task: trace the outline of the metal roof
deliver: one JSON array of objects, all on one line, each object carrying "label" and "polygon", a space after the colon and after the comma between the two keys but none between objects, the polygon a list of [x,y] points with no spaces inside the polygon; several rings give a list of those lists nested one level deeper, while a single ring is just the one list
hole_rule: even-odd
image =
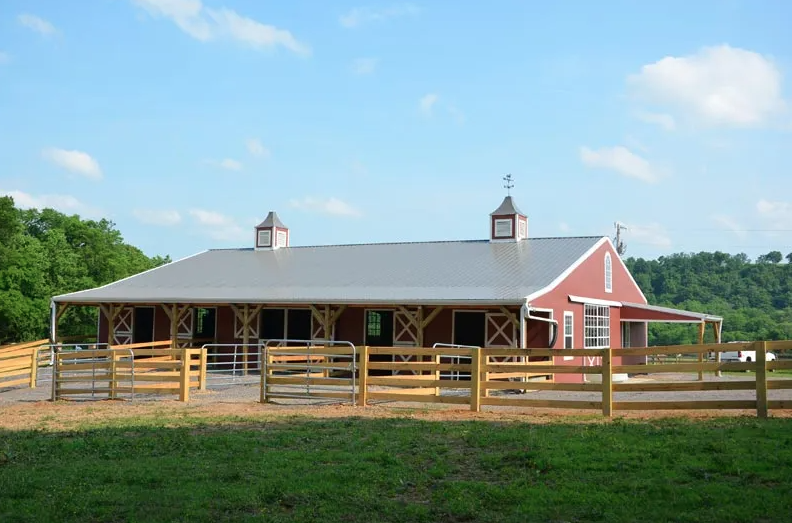
[{"label": "metal roof", "polygon": [[392,304],[431,303],[520,303],[529,295],[546,287],[604,238],[592,237],[541,238],[499,243],[486,240],[293,247],[274,250],[234,249],[210,250],[98,288],[57,296],[55,302],[88,303],[117,302],[186,303],[387,303]]},{"label": "metal roof", "polygon": [[271,227],[286,228],[286,227],[277,215],[276,211],[270,211],[265,220],[258,225],[257,228],[267,227]]},{"label": "metal roof", "polygon": [[[704,313],[700,313],[684,310],[654,305],[633,303],[629,302],[622,302],[622,306],[642,310],[671,314],[688,317],[693,320],[702,321],[723,321],[722,317],[712,315]],[[666,320],[642,320],[640,321],[657,321],[661,322]]]},{"label": "metal roof", "polygon": [[511,196],[506,196],[500,206],[494,211],[490,215],[492,216],[517,214],[525,216],[517,207],[513,200]]}]

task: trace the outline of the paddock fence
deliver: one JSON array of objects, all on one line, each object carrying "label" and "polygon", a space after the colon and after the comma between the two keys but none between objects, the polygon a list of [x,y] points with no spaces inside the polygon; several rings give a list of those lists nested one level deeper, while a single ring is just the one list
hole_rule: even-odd
[{"label": "paddock fence", "polygon": [[45,339],[36,341],[0,346],[0,390],[13,387],[26,386],[35,388],[37,384],[39,366],[45,365],[49,352],[44,350],[49,341]]},{"label": "paddock fence", "polygon": [[[343,352],[344,384],[329,380],[326,374],[311,375],[304,365],[280,364],[282,370],[301,371],[297,376],[275,376],[267,370],[262,376],[262,403],[278,397],[275,388],[279,385],[323,385],[329,388],[322,393],[329,396],[349,398],[347,402],[362,406],[382,402],[407,402],[464,405],[477,412],[485,406],[596,410],[608,417],[619,411],[722,409],[756,410],[758,417],[766,417],[771,409],[792,409],[792,399],[769,399],[769,391],[792,390],[792,380],[780,372],[777,378],[768,375],[776,371],[792,371],[792,358],[777,358],[769,362],[767,354],[792,351],[792,341],[737,343],[614,349],[538,349],[438,347],[426,348],[357,346],[357,352],[299,347],[279,349],[302,361],[311,354],[322,355],[329,360],[310,364],[315,371],[323,373],[337,364],[331,361]],[[738,350],[755,351],[753,361],[719,361],[716,354]],[[736,391],[737,398],[709,399],[708,392]],[[637,356],[662,363],[623,364],[622,360]],[[643,398],[647,393],[663,393],[672,399]],[[669,363],[679,354],[693,354],[692,359]],[[631,376],[624,382],[614,382],[614,376]],[[341,391],[339,386],[354,388],[354,395]],[[714,374],[713,380],[698,380],[703,374]],[[730,379],[718,377],[719,373],[732,373]]]},{"label": "paddock fence", "polygon": [[77,350],[72,347],[53,346],[54,362],[52,377],[52,397],[54,401],[71,397],[77,399],[134,399],[137,394],[155,394],[176,395],[181,402],[189,401],[191,389],[204,390],[206,385],[206,350],[198,348],[172,348],[171,341],[167,341],[121,345],[85,350]]}]

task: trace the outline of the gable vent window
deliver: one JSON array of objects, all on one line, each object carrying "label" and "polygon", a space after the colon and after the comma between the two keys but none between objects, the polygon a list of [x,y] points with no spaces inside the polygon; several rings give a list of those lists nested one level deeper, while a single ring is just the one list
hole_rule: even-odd
[{"label": "gable vent window", "polygon": [[573,343],[573,336],[574,318],[572,312],[564,312],[564,349],[570,349],[574,348]]},{"label": "gable vent window", "polygon": [[496,219],[495,222],[495,237],[512,237],[512,226],[513,224],[511,219]]},{"label": "gable vent window", "polygon": [[597,349],[610,347],[610,308],[607,306],[584,304],[584,348],[588,348]]},{"label": "gable vent window", "polygon": [[605,292],[611,293],[613,289],[612,274],[612,261],[610,253],[606,253],[605,256]]},{"label": "gable vent window", "polygon": [[271,230],[260,230],[258,233],[258,245],[263,247],[267,247],[271,245]]}]

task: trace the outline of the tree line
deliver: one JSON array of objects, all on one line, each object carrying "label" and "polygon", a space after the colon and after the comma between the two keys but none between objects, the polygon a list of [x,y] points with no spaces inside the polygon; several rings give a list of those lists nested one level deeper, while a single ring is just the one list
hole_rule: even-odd
[{"label": "tree line", "polygon": [[[113,222],[105,219],[94,221],[52,210],[18,209],[11,197],[0,197],[0,344],[48,337],[51,296],[97,287],[169,262],[169,256],[148,257],[139,249],[126,243]],[[719,252],[681,253],[650,260],[630,257],[624,260],[650,303],[717,315],[724,318],[723,341],[792,339],[792,253],[785,255],[778,251],[772,251],[752,261],[744,254],[731,254]],[[96,334],[97,310],[89,307],[71,307],[59,321],[59,333],[65,336]],[[650,325],[650,343],[668,345],[696,342],[697,330],[692,325],[659,323]]]},{"label": "tree line", "polygon": [[[51,209],[18,209],[10,196],[0,197],[0,344],[47,338],[49,333],[50,301],[52,296],[96,287],[149,269],[170,261],[169,257],[148,257],[139,249],[124,242],[121,234],[110,220],[85,220],[75,215],[70,216]],[[68,309],[59,323],[59,332],[65,336],[84,335],[96,335],[97,310],[89,307],[73,307]]]}]

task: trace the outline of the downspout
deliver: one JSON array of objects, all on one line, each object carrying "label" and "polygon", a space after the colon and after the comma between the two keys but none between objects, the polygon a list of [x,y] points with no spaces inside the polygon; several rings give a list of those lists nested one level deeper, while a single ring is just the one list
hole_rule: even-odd
[{"label": "downspout", "polygon": [[57,343],[56,340],[57,331],[56,320],[56,314],[57,308],[55,302],[51,298],[50,309],[50,343],[53,344]]},{"label": "downspout", "polygon": [[[553,348],[557,340],[558,330],[558,320],[531,315],[531,311],[534,310],[529,304],[527,299],[521,308],[521,316],[523,319],[530,319],[550,323],[553,329],[551,339],[548,348]],[[521,342],[524,349],[526,343],[525,332],[523,332]]]}]

